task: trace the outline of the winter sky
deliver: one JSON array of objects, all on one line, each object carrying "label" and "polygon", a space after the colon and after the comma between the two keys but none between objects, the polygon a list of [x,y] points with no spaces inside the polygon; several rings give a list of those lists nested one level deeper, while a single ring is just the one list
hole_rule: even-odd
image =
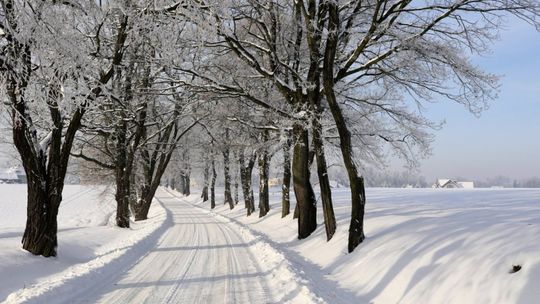
[{"label": "winter sky", "polygon": [[519,20],[511,20],[501,34],[501,39],[494,45],[492,54],[476,58],[475,62],[489,72],[502,75],[499,99],[492,103],[489,110],[484,112],[479,119],[467,112],[463,106],[446,102],[429,105],[429,116],[437,121],[446,120],[443,130],[435,132],[436,137],[433,147],[433,155],[421,163],[421,174],[430,179],[448,177],[484,178],[499,175],[503,175],[518,179],[540,175],[540,34],[531,26]]}]

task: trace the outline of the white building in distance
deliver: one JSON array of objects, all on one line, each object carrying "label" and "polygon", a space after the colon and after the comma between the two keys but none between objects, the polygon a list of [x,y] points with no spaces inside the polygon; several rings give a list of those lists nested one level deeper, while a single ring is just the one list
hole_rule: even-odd
[{"label": "white building in distance", "polygon": [[453,188],[472,189],[474,189],[474,182],[464,181],[457,181],[449,179],[438,179],[434,185],[432,185],[432,188],[445,188],[449,189]]}]

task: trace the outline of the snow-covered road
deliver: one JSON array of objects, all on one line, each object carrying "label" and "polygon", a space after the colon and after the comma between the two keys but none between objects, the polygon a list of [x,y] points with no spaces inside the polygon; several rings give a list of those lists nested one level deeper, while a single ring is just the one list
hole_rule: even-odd
[{"label": "snow-covered road", "polygon": [[172,217],[172,224],[163,233],[157,243],[156,247],[145,255],[126,271],[115,276],[106,278],[93,286],[85,286],[83,294],[77,294],[75,299],[63,298],[62,302],[69,303],[77,302],[96,303],[267,303],[272,301],[267,294],[266,276],[263,272],[248,244],[244,242],[238,232],[228,225],[218,220],[210,214],[160,189],[157,196]]}]

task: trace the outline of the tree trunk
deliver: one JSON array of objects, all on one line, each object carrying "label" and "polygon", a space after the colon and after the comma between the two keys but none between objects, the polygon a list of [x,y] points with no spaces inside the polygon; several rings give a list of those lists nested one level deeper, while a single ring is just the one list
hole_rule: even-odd
[{"label": "tree trunk", "polygon": [[187,196],[188,196],[191,194],[190,191],[190,172],[188,171],[186,172],[184,172],[182,177],[183,183],[183,194]]},{"label": "tree trunk", "polygon": [[254,152],[251,156],[247,164],[245,164],[245,155],[243,150],[239,155],[240,171],[242,188],[247,216],[249,216],[255,211],[254,204],[254,196],[252,186],[252,172],[256,158],[256,154]]},{"label": "tree trunk", "polygon": [[[259,217],[265,216],[269,211],[270,207],[269,206],[269,187],[268,183],[269,177],[269,156],[266,147],[264,147],[259,156]],[[268,136],[267,132],[263,133],[262,141],[265,142],[268,140]]]},{"label": "tree trunk", "polygon": [[[145,181],[144,185],[141,190],[141,197],[140,197],[136,208],[134,208],[135,221],[147,220],[148,216],[149,210],[156,192],[159,186],[159,182],[165,170],[166,166],[165,167],[161,167],[156,170],[155,174],[149,176],[150,178]],[[152,171],[148,173],[153,173]]]},{"label": "tree trunk", "polygon": [[317,225],[316,220],[316,202],[314,193],[310,182],[309,159],[309,144],[308,131],[298,124],[295,125],[293,130],[295,138],[295,142],[292,169],[295,194],[297,205],[299,210],[298,225],[298,238],[303,239],[308,237],[315,230]]},{"label": "tree trunk", "polygon": [[234,182],[233,193],[234,201],[235,205],[238,205],[239,201],[239,168],[237,167],[235,167],[233,180]]},{"label": "tree trunk", "polygon": [[188,149],[184,149],[183,153],[182,158],[183,167],[181,171],[182,187],[182,193],[187,196],[191,195],[190,186],[190,181],[191,167],[190,162],[189,151]]},{"label": "tree trunk", "polygon": [[342,154],[349,179],[351,191],[351,220],[349,228],[348,249],[349,254],[365,239],[364,230],[364,217],[366,200],[365,195],[364,180],[358,173],[357,167],[354,161],[354,157],[352,145],[351,134],[347,127],[345,118],[338,104],[334,90],[334,64],[338,40],[336,33],[339,23],[339,13],[336,3],[328,3],[329,13],[328,30],[329,34],[325,52],[323,73],[324,89],[325,95],[338,130]]},{"label": "tree trunk", "polygon": [[116,191],[115,198],[117,203],[116,222],[118,227],[125,228],[129,228],[130,224],[129,219],[129,206],[130,184],[130,172],[128,172],[127,145],[127,123],[125,119],[122,119],[117,128],[116,163],[115,175],[116,177]]},{"label": "tree trunk", "polygon": [[325,221],[325,229],[328,242],[333,236],[336,230],[336,221],[333,207],[330,184],[327,169],[327,167],[324,150],[324,144],[322,138],[322,127],[319,120],[320,115],[317,115],[312,122],[313,132],[313,145],[315,150],[315,154],[317,162],[317,169],[323,209],[323,213]]},{"label": "tree trunk", "polygon": [[211,205],[211,209],[214,209],[216,205],[215,202],[215,186],[217,174],[215,167],[215,162],[213,158],[212,157],[211,164],[212,175],[210,189],[211,194],[210,197]]},{"label": "tree trunk", "polygon": [[152,187],[151,185],[153,181],[153,170],[151,162],[149,155],[148,150],[144,149],[141,154],[143,155],[141,162],[143,174],[143,178],[140,182],[139,189],[139,193],[140,195],[137,201],[132,206],[133,214],[134,212],[135,221],[147,220],[148,216],[149,209],[153,198]]},{"label": "tree trunk", "polygon": [[290,149],[292,144],[289,132],[286,132],[284,140],[283,149],[283,156],[284,160],[283,167],[283,174],[282,197],[282,218],[286,216],[290,213],[290,194],[291,172],[291,158]]},{"label": "tree trunk", "polygon": [[209,174],[209,167],[208,162],[205,162],[204,173],[204,183],[202,192],[201,197],[203,199],[203,203],[204,202],[208,201],[208,192]]},{"label": "tree trunk", "polygon": [[176,187],[180,193],[185,194],[185,182],[184,178],[182,174],[179,174],[179,175],[177,179],[177,183]]},{"label": "tree trunk", "polygon": [[130,206],[129,182],[129,178],[122,174],[117,173],[116,184],[117,189],[116,190],[115,198],[117,203],[116,222],[118,227],[123,228],[129,228],[130,226],[129,218],[130,214],[129,206]]},{"label": "tree trunk", "polygon": [[[229,204],[231,211],[234,207],[234,203],[231,192],[231,185],[230,164],[230,151],[229,147],[226,147],[223,153],[224,163],[224,184],[225,188],[224,195],[224,204]],[[226,138],[228,138],[228,129],[226,133]]]},{"label": "tree trunk", "polygon": [[150,186],[147,179],[145,179],[140,188],[140,196],[137,202],[133,207],[134,217],[135,215],[135,221],[147,220],[148,216],[149,209],[151,205],[151,200],[153,199],[153,195],[150,195]]},{"label": "tree trunk", "polygon": [[[28,202],[26,227],[23,235],[22,244],[23,249],[28,251],[35,255],[41,255],[45,257],[56,256],[57,238],[57,216],[61,198],[61,194],[50,196],[46,189],[44,181],[42,178],[37,179],[31,175],[28,178],[27,189],[28,193],[27,196]],[[59,193],[53,190],[49,193]]]}]

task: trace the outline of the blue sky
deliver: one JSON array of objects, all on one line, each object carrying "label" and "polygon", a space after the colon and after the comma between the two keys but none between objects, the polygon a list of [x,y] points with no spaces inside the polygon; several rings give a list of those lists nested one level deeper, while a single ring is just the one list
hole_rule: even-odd
[{"label": "blue sky", "polygon": [[458,176],[472,178],[483,178],[499,175],[503,175],[518,179],[534,176],[540,176],[540,34],[531,26],[519,20],[510,20],[499,41],[494,44],[491,55],[475,58],[475,62],[487,71],[503,76],[501,80],[502,86],[497,100],[493,101],[489,109],[478,118],[469,113],[463,106],[446,101],[429,106],[428,116],[436,121],[445,119],[446,123],[441,131],[435,132],[436,137],[433,147],[433,155],[428,159],[421,162],[420,172],[429,179]]}]

